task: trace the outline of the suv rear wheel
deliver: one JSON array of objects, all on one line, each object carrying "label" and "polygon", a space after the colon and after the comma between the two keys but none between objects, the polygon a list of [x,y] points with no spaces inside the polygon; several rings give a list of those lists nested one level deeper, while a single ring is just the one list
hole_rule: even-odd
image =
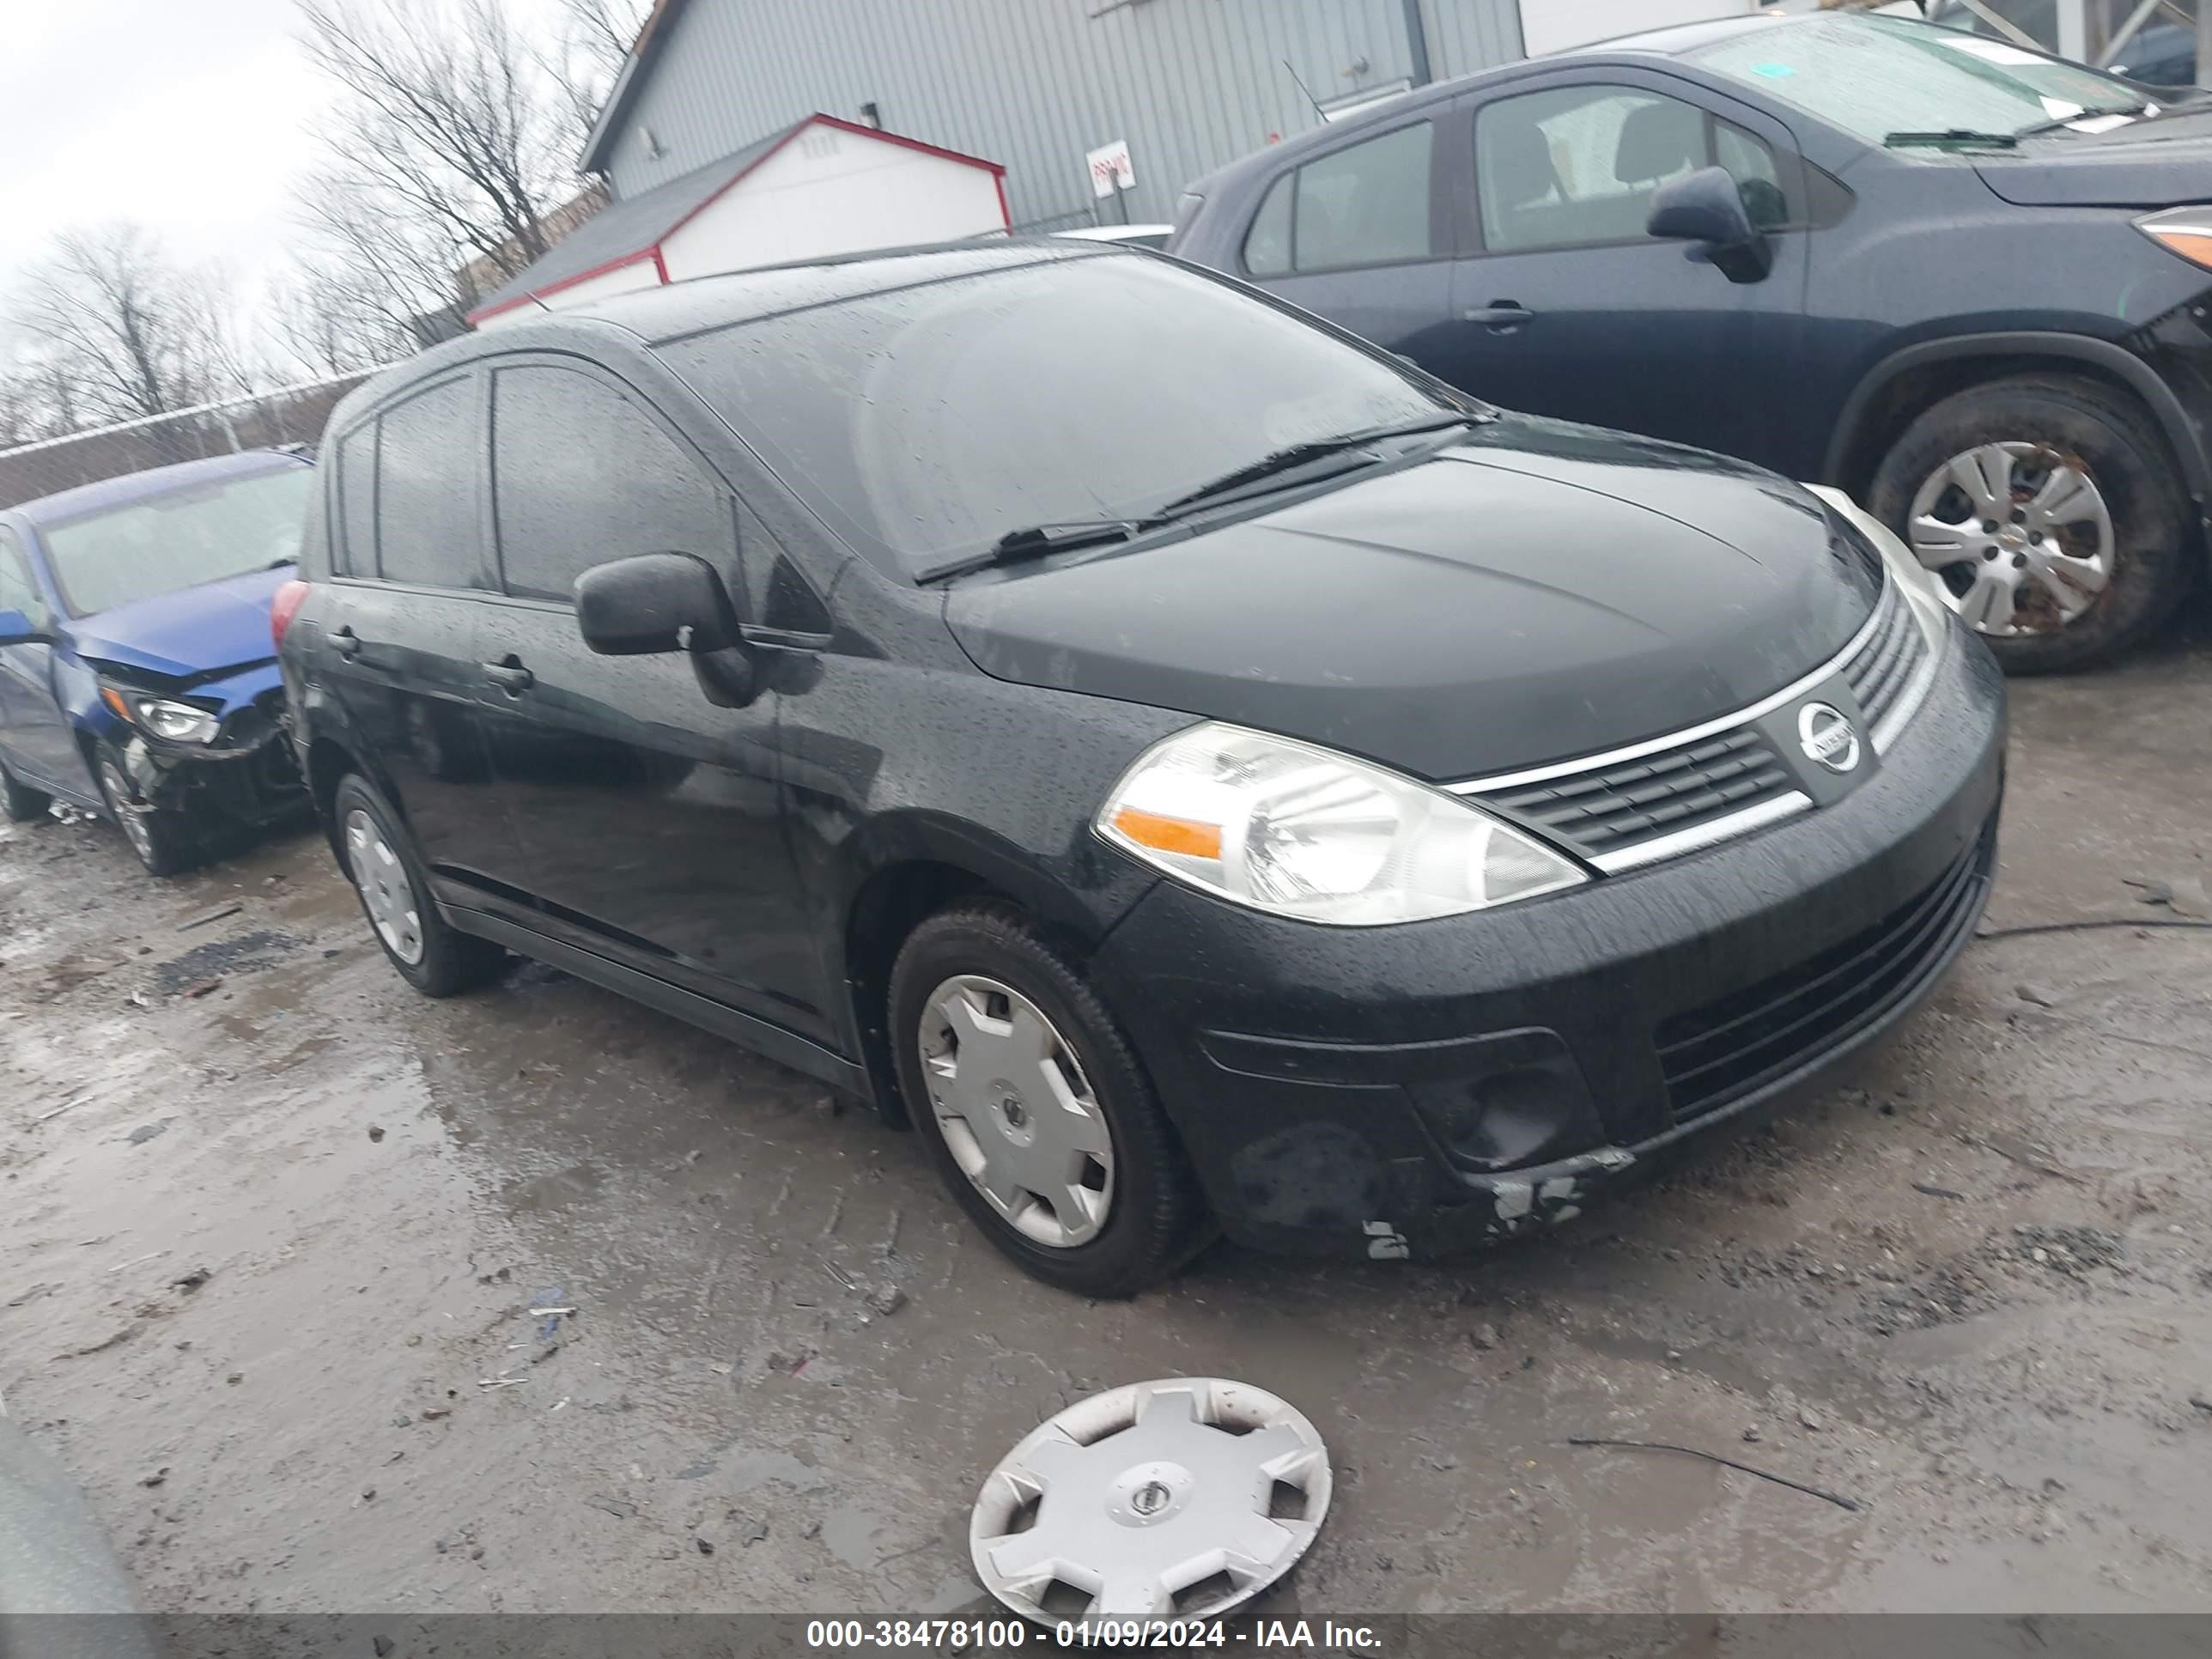
[{"label": "suv rear wheel", "polygon": [[2147,635],[2173,611],[2190,586],[2195,557],[2185,498],[2163,438],[2146,414],[2094,381],[2056,375],[2014,377],[1971,388],[1942,400],[1914,420],[1883,459],[1869,489],[1869,510],[1892,526],[1944,585],[1954,609],[1983,635],[2008,672],[2035,672],[2076,669],[2113,658]]},{"label": "suv rear wheel", "polygon": [[1176,1138],[1126,1037],[1079,969],[1011,906],[982,905],[957,908],[925,920],[905,943],[894,966],[889,994],[899,1082],[921,1137],[948,1188],[996,1245],[1033,1276],[1060,1288],[1097,1297],[1128,1297],[1171,1273],[1206,1237],[1205,1204]]},{"label": "suv rear wheel", "polygon": [[400,817],[370,782],[356,773],[342,777],[333,793],[331,812],[337,826],[340,865],[355,887],[373,933],[394,969],[416,989],[434,998],[452,996],[488,982],[503,969],[507,952],[490,941],[459,931],[444,920],[432,900],[419,859]]}]

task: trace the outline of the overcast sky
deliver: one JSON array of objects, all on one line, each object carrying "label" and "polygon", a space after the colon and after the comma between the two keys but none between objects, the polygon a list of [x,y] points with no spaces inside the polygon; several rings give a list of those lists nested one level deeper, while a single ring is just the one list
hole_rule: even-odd
[{"label": "overcast sky", "polygon": [[[145,223],[179,259],[223,261],[247,298],[281,264],[296,233],[289,221],[292,185],[313,163],[311,131],[328,99],[328,84],[310,68],[295,39],[298,27],[293,0],[0,0],[0,108],[11,143],[0,173],[0,296],[58,230],[126,218]],[[519,21],[551,29],[554,0],[510,0]]]}]

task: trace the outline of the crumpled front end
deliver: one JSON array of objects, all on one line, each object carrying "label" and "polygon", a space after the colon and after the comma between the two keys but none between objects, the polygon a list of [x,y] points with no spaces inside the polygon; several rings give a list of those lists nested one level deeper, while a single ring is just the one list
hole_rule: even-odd
[{"label": "crumpled front end", "polygon": [[286,735],[287,717],[281,673],[272,660],[220,678],[174,687],[154,684],[142,673],[126,681],[103,677],[103,686],[115,688],[127,701],[135,693],[172,699],[208,710],[218,721],[216,734],[206,742],[166,739],[108,708],[110,737],[120,753],[125,775],[143,810],[173,811],[252,826],[262,824],[297,809],[305,800],[305,787]]}]

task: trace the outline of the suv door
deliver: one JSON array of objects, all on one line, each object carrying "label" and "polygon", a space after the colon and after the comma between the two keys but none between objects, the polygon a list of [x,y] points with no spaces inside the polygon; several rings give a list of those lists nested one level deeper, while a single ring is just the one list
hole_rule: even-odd
[{"label": "suv door", "polygon": [[1243,273],[1288,301],[1430,368],[1429,339],[1449,313],[1452,276],[1449,197],[1438,161],[1439,125],[1425,112],[1382,132],[1349,142],[1279,176],[1264,193],[1239,251]]},{"label": "suv door", "polygon": [[331,694],[392,792],[442,899],[471,907],[517,884],[520,856],[493,791],[479,724],[477,695],[483,680],[476,642],[477,611],[491,583],[483,522],[481,379],[465,370],[420,386],[348,431],[332,447],[337,508],[331,526],[332,580],[341,596],[324,622],[318,661]]},{"label": "suv door", "polygon": [[815,957],[786,833],[774,742],[778,696],[768,690],[743,708],[710,703],[685,655],[600,657],[583,643],[570,598],[575,579],[589,568],[635,554],[679,550],[714,563],[736,603],[744,605],[735,495],[678,427],[627,383],[573,356],[532,356],[499,359],[490,371],[495,525],[504,598],[485,607],[482,648],[492,682],[482,691],[492,766],[530,863],[529,884],[555,936],[811,1036],[828,1035],[823,1000],[805,966]]},{"label": "suv door", "polygon": [[[79,797],[90,793],[90,777],[68,720],[55,696],[52,680],[53,647],[42,643],[26,643],[0,647],[0,749],[4,749],[9,769],[24,782],[57,786]],[[21,611],[37,632],[52,632],[56,623],[52,606],[38,583],[21,541],[12,531],[0,526],[0,610]]]},{"label": "suv door", "polygon": [[[1509,408],[1628,429],[1788,468],[1802,441],[1791,404],[1800,365],[1809,252],[1804,167],[1786,128],[1763,112],[1658,73],[1590,70],[1471,98],[1474,191],[1468,223],[1472,246],[1454,272],[1452,331],[1432,367],[1467,389]],[[1715,164],[1735,175],[1773,252],[1773,269],[1762,281],[1736,283],[1680,242],[1651,239],[1644,230],[1654,192],[1666,180]]]}]

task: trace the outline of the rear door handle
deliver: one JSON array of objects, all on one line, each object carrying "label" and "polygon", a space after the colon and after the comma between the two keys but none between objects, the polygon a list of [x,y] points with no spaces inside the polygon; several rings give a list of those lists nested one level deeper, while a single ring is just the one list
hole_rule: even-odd
[{"label": "rear door handle", "polygon": [[1464,320],[1482,325],[1495,333],[1513,333],[1534,319],[1534,313],[1516,302],[1507,300],[1493,301],[1488,307],[1468,309],[1462,313]]},{"label": "rear door handle", "polygon": [[361,650],[362,642],[349,625],[342,625],[328,635],[331,644],[341,657],[350,659],[356,657]]},{"label": "rear door handle", "polygon": [[487,678],[514,697],[534,685],[534,674],[511,655],[499,662],[481,664]]}]

